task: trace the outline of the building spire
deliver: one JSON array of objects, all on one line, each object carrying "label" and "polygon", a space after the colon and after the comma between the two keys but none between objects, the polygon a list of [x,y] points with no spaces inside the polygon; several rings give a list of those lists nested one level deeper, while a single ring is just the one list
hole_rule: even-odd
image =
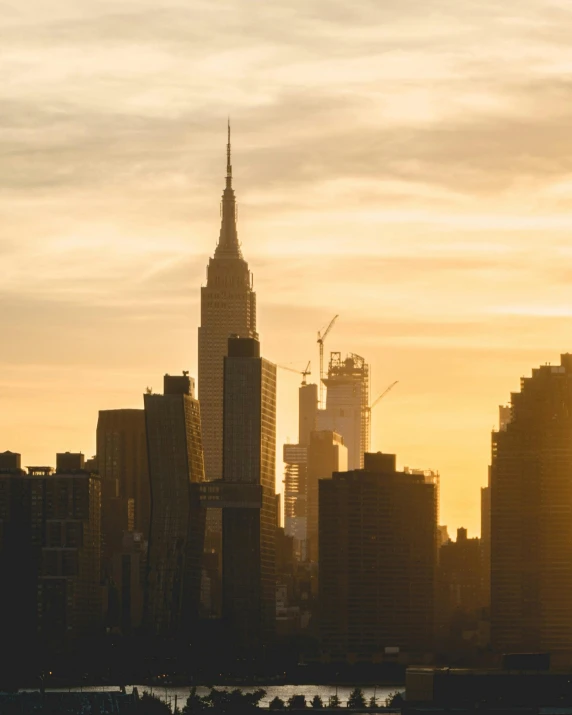
[{"label": "building spire", "polygon": [[228,128],[227,151],[227,166],[226,183],[227,187],[232,188],[232,175],[231,152],[231,135],[230,118],[228,118]]},{"label": "building spire", "polygon": [[236,200],[232,184],[231,143],[231,136],[230,117],[227,126],[227,154],[226,183],[222,198],[221,209],[221,228],[218,245],[215,251],[215,258],[237,258],[241,259],[242,255],[237,235],[236,216]]}]

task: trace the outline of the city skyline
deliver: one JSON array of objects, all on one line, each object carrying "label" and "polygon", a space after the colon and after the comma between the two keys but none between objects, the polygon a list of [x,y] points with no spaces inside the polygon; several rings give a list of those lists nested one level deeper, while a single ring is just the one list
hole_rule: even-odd
[{"label": "city skyline", "polygon": [[[239,233],[257,285],[259,329],[268,360],[303,368],[310,358],[317,379],[316,330],[341,313],[325,349],[362,354],[372,367],[372,399],[395,379],[401,382],[373,416],[372,449],[398,453],[401,466],[428,468],[441,472],[441,522],[479,532],[479,487],[487,483],[491,429],[497,425],[497,409],[518,387],[518,377],[569,350],[568,246],[567,108],[562,75],[570,51],[561,41],[572,14],[556,3],[524,2],[515,13],[486,4],[439,2],[436,18],[412,20],[418,4],[328,4],[328,20],[319,17],[325,5],[314,1],[296,18],[283,2],[259,10],[259,27],[272,34],[273,50],[231,1],[220,14],[201,2],[201,34],[221,30],[211,46],[193,45],[192,14],[178,1],[158,13],[150,3],[117,3],[111,16],[83,2],[59,1],[47,9],[35,1],[5,17],[7,83],[0,89],[5,140],[0,244],[2,269],[1,448],[21,453],[26,464],[49,463],[56,450],[94,452],[98,410],[141,407],[147,384],[160,391],[157,375],[185,370],[197,376],[196,340],[203,269],[216,244],[226,116],[233,116],[235,184],[240,198]],[[298,377],[281,370],[278,391],[278,444],[296,441]],[[476,51],[484,34],[490,41],[486,58]]]}]

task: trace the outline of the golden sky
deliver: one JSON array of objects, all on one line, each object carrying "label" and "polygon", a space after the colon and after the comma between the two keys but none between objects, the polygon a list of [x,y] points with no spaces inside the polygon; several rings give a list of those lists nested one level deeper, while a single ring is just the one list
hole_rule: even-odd
[{"label": "golden sky", "polygon": [[[97,409],[141,406],[145,387],[161,388],[163,373],[188,369],[196,376],[200,286],[217,239],[225,163],[226,117],[232,115],[234,181],[239,203],[239,235],[255,279],[262,350],[268,359],[302,368],[310,358],[317,376],[316,332],[336,313],[341,314],[325,349],[362,353],[371,364],[374,395],[395,380],[401,381],[373,413],[373,447],[397,453],[399,466],[431,468],[441,471],[441,523],[479,533],[479,487],[486,482],[491,430],[497,421],[497,411],[532,368],[570,349],[572,229],[572,3],[568,0],[351,0],[112,0],[30,0],[2,5],[0,60],[0,449],[20,451],[25,464],[54,463],[56,450],[94,452]],[[296,439],[297,375],[280,371],[278,443]]]}]

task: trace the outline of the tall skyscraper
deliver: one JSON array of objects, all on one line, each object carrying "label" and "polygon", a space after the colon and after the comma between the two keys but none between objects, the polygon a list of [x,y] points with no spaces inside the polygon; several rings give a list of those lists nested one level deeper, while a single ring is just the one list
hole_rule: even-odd
[{"label": "tall skyscraper", "polygon": [[255,652],[272,639],[275,625],[275,547],[276,525],[275,469],[276,447],[276,366],[260,357],[260,344],[255,338],[230,338],[228,342],[228,356],[224,361],[224,445],[223,488],[228,497],[229,505],[223,509],[223,615],[231,639],[239,652]]},{"label": "tall skyscraper", "polygon": [[326,408],[318,412],[318,429],[333,431],[341,435],[348,450],[348,468],[351,470],[363,468],[365,453],[369,451],[370,439],[369,378],[369,367],[362,356],[351,354],[342,360],[341,353],[331,352],[327,378],[323,380],[327,387]]},{"label": "tall skyscraper", "polygon": [[348,656],[364,659],[383,657],[385,648],[397,648],[410,653],[430,653],[433,645],[435,579],[437,559],[437,492],[434,475],[396,472],[395,455],[365,454],[365,469],[333,474],[333,478],[319,481],[319,541],[320,545],[319,590],[322,650],[334,660],[346,660]]},{"label": "tall skyscraper", "polygon": [[226,185],[222,196],[220,237],[213,257],[209,260],[206,286],[201,288],[201,323],[199,330],[198,386],[201,409],[206,480],[213,480],[222,478],[223,424],[223,390],[224,358],[227,354],[227,345],[230,334],[246,338],[257,338],[256,325],[256,295],[253,289],[253,280],[247,264],[243,257],[237,234],[237,210],[235,194],[232,185],[230,125],[228,131]]},{"label": "tall skyscraper", "polygon": [[151,493],[151,522],[148,558],[148,579],[144,621],[148,631],[157,635],[186,637],[199,614],[201,556],[204,542],[204,511],[200,506],[199,485],[204,479],[204,467],[201,434],[201,421],[199,403],[194,394],[194,381],[185,373],[181,376],[164,375],[164,395],[145,394],[144,398]]},{"label": "tall skyscraper", "polygon": [[564,354],[558,366],[545,365],[533,370],[531,377],[521,378],[520,391],[511,395],[511,408],[499,431],[492,434],[491,494],[491,642],[497,651],[572,653],[572,610],[570,598],[572,591],[572,355]]}]

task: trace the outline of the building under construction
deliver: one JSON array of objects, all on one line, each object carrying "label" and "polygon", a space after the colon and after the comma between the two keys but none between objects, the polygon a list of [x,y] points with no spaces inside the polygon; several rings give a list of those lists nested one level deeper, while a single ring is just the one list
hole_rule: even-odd
[{"label": "building under construction", "polygon": [[363,468],[364,455],[370,449],[369,366],[361,356],[351,353],[343,360],[340,352],[331,352],[327,378],[323,380],[327,389],[326,408],[318,412],[318,430],[331,430],[341,435],[348,450],[348,470]]}]

